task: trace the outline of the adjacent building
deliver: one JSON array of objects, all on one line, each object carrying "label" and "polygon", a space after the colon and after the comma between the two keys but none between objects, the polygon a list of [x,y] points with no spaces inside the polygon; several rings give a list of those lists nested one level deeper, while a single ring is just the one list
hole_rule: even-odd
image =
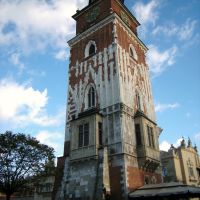
[{"label": "adjacent building", "polygon": [[191,140],[189,139],[187,145],[184,139],[182,139],[180,146],[176,148],[172,145],[168,152],[161,151],[161,159],[163,171],[163,177],[165,182],[172,182],[170,181],[182,182],[187,185],[200,186],[200,161],[198,153],[197,148],[195,145],[193,148]]},{"label": "adjacent building", "polygon": [[[30,182],[25,185],[23,189],[22,187],[21,190],[15,193],[11,196],[11,200],[52,200],[53,184],[54,186],[55,178],[55,168],[54,165],[52,169],[51,167],[51,171],[46,171],[49,173],[44,173],[41,177],[36,180],[30,180]],[[0,200],[6,200],[6,195],[2,193],[0,193]]]},{"label": "adjacent building", "polygon": [[69,76],[65,139],[64,156],[58,159],[58,168],[54,188],[53,199],[83,199],[94,200],[105,199],[122,200],[127,199],[130,192],[145,184],[158,183],[162,182],[160,163],[160,156],[158,140],[161,130],[156,124],[156,120],[151,85],[149,75],[149,68],[146,62],[146,53],[148,49],[138,36],[137,29],[140,24],[124,4],[124,0],[89,0],[89,4],[81,10],[78,10],[73,17],[76,22],[76,36],[69,41],[70,52]]}]

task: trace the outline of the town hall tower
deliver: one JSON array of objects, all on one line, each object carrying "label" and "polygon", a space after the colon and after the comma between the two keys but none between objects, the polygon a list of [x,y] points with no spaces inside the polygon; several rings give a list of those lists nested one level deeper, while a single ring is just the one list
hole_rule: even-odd
[{"label": "town hall tower", "polygon": [[148,49],[139,38],[137,32],[137,28],[140,24],[127,8],[124,4],[124,0],[89,0],[88,5],[81,10],[77,11],[73,18],[76,22],[76,36],[69,41],[70,51],[68,95],[67,105],[66,126],[64,156],[58,159],[58,168],[59,172],[57,175],[54,190],[54,199],[101,200],[109,197],[113,200],[123,200],[128,199],[128,193],[145,184],[161,182],[160,164],[158,139],[161,132],[156,123],[155,112],[149,75],[149,68],[146,62],[145,55]]}]

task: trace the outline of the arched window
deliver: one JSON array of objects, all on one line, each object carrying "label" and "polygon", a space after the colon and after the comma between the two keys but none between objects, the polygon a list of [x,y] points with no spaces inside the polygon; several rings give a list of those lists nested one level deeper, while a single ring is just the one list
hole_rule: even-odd
[{"label": "arched window", "polygon": [[94,107],[95,105],[95,91],[93,87],[90,87],[89,91],[88,92],[88,108]]},{"label": "arched window", "polygon": [[87,57],[95,54],[97,50],[96,44],[95,41],[89,41],[85,48],[85,58],[87,58]]},{"label": "arched window", "polygon": [[138,60],[138,57],[135,49],[133,45],[130,45],[130,49],[129,50],[130,56],[136,60]]},{"label": "arched window", "polygon": [[93,55],[94,53],[95,55],[95,45],[93,44],[91,44],[89,50],[89,56]]}]

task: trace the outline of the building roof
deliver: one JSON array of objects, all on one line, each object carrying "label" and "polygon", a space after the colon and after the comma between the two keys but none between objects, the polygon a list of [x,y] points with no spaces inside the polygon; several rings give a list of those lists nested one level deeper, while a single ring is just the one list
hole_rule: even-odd
[{"label": "building roof", "polygon": [[189,186],[188,185],[176,182],[172,182],[170,183],[166,183],[156,184],[146,185],[129,194],[129,198],[132,199],[140,199],[162,197],[199,197],[200,195],[200,189],[199,187]]}]

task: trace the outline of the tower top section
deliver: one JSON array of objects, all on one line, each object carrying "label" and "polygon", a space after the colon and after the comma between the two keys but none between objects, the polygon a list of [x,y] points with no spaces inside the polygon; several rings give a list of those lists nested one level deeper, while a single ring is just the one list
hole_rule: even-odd
[{"label": "tower top section", "polygon": [[72,16],[76,21],[77,22],[76,27],[76,33],[79,34],[83,32],[108,17],[114,14],[118,15],[133,32],[137,35],[137,26],[139,26],[140,25],[136,18],[133,15],[125,5],[123,0],[89,0],[89,4],[84,8],[81,10],[77,10],[76,14]]}]

